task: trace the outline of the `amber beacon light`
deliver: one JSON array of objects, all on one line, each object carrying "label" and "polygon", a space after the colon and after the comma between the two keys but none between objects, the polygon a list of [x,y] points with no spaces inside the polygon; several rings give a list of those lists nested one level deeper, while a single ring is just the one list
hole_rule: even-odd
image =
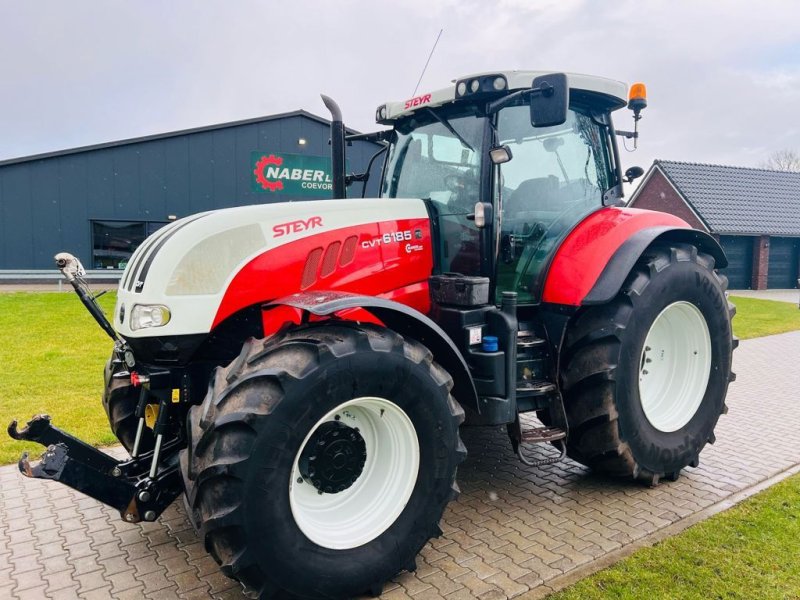
[{"label": "amber beacon light", "polygon": [[638,113],[647,106],[647,98],[646,87],[644,83],[638,82],[640,83],[634,83],[630,88],[629,93],[628,108],[634,111],[634,114],[638,116]]}]

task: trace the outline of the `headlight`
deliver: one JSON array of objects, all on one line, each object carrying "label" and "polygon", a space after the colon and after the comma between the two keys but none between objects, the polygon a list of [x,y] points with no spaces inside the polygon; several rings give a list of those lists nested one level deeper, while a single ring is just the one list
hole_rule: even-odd
[{"label": "headlight", "polygon": [[170,310],[165,305],[142,305],[136,304],[131,311],[131,318],[130,325],[132,330],[154,327],[160,327],[167,324],[170,320],[171,316]]}]

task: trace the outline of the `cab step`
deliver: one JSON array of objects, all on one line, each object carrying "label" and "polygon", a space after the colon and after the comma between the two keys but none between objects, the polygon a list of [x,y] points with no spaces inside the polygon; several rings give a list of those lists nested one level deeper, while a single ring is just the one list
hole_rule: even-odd
[{"label": "cab step", "polygon": [[556,427],[540,427],[528,429],[523,429],[521,432],[521,442],[524,444],[536,444],[552,442],[565,439],[567,434],[563,429]]},{"label": "cab step", "polygon": [[[555,426],[544,426],[532,427],[522,423],[518,415],[517,421],[508,426],[513,449],[522,463],[528,466],[537,467],[557,463],[564,459],[566,455],[566,440],[568,433],[565,429]],[[541,459],[533,458],[530,454],[531,447],[539,444],[551,444],[557,447],[560,451],[558,456],[553,456]]]},{"label": "cab step", "polygon": [[525,380],[517,382],[516,391],[518,398],[523,397],[541,396],[550,394],[556,391],[556,386],[551,382],[540,380]]}]

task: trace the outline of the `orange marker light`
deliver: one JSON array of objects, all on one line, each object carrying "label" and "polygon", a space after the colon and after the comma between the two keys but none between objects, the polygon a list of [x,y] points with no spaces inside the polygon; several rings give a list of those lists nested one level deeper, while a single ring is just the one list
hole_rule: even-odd
[{"label": "orange marker light", "polygon": [[646,87],[644,83],[639,82],[631,85],[629,92],[628,108],[633,110],[637,113],[647,106],[647,100]]}]

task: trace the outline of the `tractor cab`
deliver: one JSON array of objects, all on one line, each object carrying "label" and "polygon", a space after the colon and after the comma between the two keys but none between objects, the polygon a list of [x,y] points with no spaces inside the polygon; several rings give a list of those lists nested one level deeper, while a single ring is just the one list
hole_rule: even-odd
[{"label": "tractor cab", "polygon": [[610,112],[625,106],[625,83],[589,76],[514,71],[470,76],[456,81],[453,86],[400,103],[382,105],[377,112],[378,123],[393,125],[381,186],[381,196],[426,198],[439,231],[435,260],[437,271],[488,277],[498,305],[503,291],[516,291],[520,305],[540,303],[546,266],[560,242],[583,218],[606,205],[617,203],[622,195],[622,179]]}]

